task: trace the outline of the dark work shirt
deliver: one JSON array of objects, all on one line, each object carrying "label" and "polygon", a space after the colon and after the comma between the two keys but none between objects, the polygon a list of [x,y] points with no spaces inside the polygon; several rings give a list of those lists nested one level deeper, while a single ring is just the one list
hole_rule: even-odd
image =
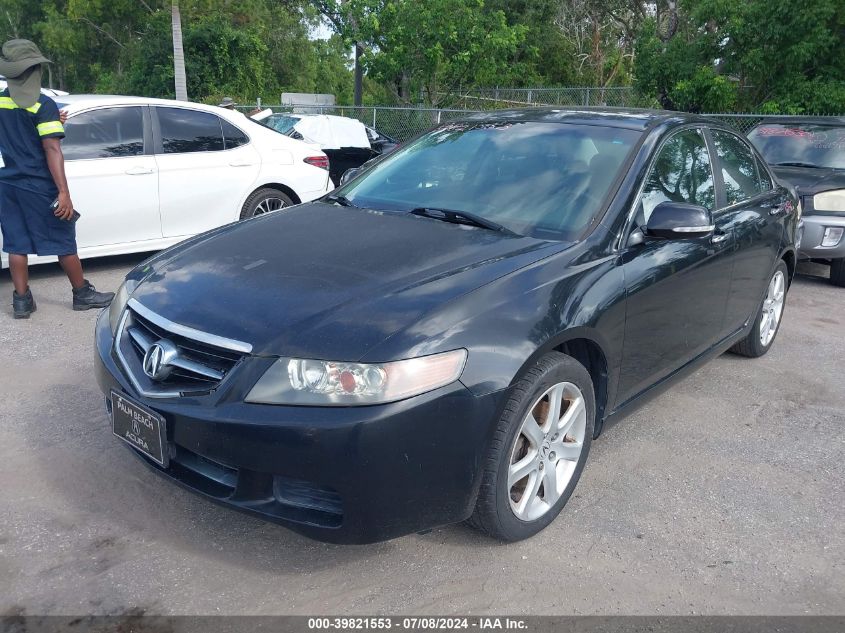
[{"label": "dark work shirt", "polygon": [[59,111],[55,102],[49,96],[41,95],[37,103],[26,109],[21,108],[10,98],[8,89],[0,92],[0,162],[0,185],[8,185],[41,193],[51,193],[57,191],[47,163],[42,143],[43,138],[64,138],[64,129],[59,119]]}]

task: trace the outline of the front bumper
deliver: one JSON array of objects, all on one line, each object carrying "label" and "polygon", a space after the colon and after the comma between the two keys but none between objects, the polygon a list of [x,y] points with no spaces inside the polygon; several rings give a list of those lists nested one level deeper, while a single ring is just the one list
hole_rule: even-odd
[{"label": "front bumper", "polygon": [[377,406],[336,408],[279,406],[248,404],[231,393],[218,393],[212,405],[199,398],[144,398],[133,389],[114,358],[112,337],[105,310],[96,323],[97,378],[104,395],[116,389],[164,416],[170,462],[166,469],[137,453],[152,469],[184,486],[219,503],[274,521],[315,539],[340,543],[369,543],[464,520],[472,513],[479,483],[480,466],[490,440],[503,392],[477,398],[459,383],[400,402]]},{"label": "front bumper", "polygon": [[836,259],[845,257],[845,235],[836,246],[825,247],[821,246],[825,229],[829,227],[845,227],[845,215],[804,215],[803,220],[803,233],[799,252],[799,256],[804,259]]}]

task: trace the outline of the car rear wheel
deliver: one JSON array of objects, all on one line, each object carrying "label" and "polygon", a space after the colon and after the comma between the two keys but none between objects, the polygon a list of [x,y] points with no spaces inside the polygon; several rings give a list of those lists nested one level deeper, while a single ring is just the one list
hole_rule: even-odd
[{"label": "car rear wheel", "polygon": [[845,258],[831,259],[830,272],[830,280],[832,284],[841,287],[845,287]]},{"label": "car rear wheel", "polygon": [[595,401],[591,377],[586,369],[571,357],[555,352],[546,355],[516,384],[500,418],[489,453],[483,466],[482,481],[474,513],[468,523],[492,536],[505,541],[516,541],[533,536],[554,520],[569,499],[579,479],[588,455],[594,429]]},{"label": "car rear wheel", "polygon": [[747,337],[732,347],[731,351],[744,356],[755,358],[764,355],[771,347],[777,335],[785,306],[786,296],[788,285],[788,271],[785,263],[781,261],[772,276],[768,285],[766,295],[758,311],[754,325]]},{"label": "car rear wheel", "polygon": [[270,188],[261,188],[252,193],[245,202],[240,215],[240,219],[243,220],[258,216],[290,206],[294,204],[290,197],[278,190]]}]

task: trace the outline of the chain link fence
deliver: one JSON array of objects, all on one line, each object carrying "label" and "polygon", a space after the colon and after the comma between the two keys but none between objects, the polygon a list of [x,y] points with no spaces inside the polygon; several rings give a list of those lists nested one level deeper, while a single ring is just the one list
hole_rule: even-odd
[{"label": "chain link fence", "polygon": [[[379,132],[400,142],[404,142],[422,132],[445,122],[461,118],[478,111],[458,109],[402,107],[380,106],[302,106],[260,105],[262,109],[272,109],[274,113],[321,114],[342,116],[356,119]],[[248,112],[254,110],[257,106],[238,106],[239,111]]]},{"label": "chain link fence", "polygon": [[452,96],[443,95],[444,98],[466,109],[492,110],[492,109],[529,107],[539,105],[564,106],[586,106],[632,107],[644,104],[632,87],[572,87],[550,88],[502,88],[498,87],[475,89]]},{"label": "chain link fence", "polygon": [[[463,118],[472,114],[489,111],[488,109],[453,109],[381,106],[298,106],[262,105],[261,108],[269,108],[278,113],[325,114],[354,118],[383,134],[402,142],[406,141],[420,133],[445,122]],[[750,114],[735,114],[716,113],[706,115],[734,127],[738,131],[746,135],[757,123],[777,115]],[[239,106],[240,110],[246,112],[253,110],[257,106]]]}]

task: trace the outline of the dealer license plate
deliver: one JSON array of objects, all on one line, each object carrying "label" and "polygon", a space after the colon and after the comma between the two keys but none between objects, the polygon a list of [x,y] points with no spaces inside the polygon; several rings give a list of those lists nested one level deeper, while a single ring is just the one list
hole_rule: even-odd
[{"label": "dealer license plate", "polygon": [[112,390],[111,394],[113,433],[133,447],[163,466],[166,466],[165,439],[165,421],[163,417],[156,413]]}]

